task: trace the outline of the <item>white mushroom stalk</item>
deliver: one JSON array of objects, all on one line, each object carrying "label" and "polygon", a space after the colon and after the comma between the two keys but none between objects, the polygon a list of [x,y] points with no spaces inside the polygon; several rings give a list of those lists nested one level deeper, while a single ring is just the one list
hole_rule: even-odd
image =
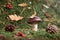
[{"label": "white mushroom stalk", "polygon": [[37,31],[38,31],[38,24],[32,24],[32,30]]}]

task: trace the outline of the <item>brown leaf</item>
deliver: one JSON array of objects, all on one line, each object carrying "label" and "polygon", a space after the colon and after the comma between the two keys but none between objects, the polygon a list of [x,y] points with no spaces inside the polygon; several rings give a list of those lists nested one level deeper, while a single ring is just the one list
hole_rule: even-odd
[{"label": "brown leaf", "polygon": [[29,17],[31,18],[35,17],[37,13],[36,12],[35,10],[33,15],[32,13],[32,16]]},{"label": "brown leaf", "polygon": [[18,16],[15,14],[13,15],[9,15],[10,20],[16,20],[14,21],[22,20],[24,18],[22,16]]},{"label": "brown leaf", "polygon": [[29,4],[23,3],[20,4],[18,4],[18,6],[25,7]]}]

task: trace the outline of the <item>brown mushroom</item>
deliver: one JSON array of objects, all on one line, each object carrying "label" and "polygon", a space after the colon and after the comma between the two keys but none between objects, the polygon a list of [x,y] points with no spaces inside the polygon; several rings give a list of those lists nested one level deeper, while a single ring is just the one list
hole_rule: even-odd
[{"label": "brown mushroom", "polygon": [[38,16],[34,16],[36,17],[30,18],[28,19],[28,23],[31,24],[32,28],[32,30],[37,31],[38,29],[38,23],[42,21],[41,18],[38,17]]}]

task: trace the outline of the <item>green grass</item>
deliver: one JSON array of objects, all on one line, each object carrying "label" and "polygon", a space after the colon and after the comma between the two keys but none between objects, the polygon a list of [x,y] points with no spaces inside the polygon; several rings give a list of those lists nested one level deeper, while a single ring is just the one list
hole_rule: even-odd
[{"label": "green grass", "polygon": [[[30,29],[15,29],[15,31],[13,32],[9,32],[2,30],[0,30],[0,34],[2,34],[7,37],[11,40],[16,40],[20,39],[25,40],[31,39],[32,40],[60,40],[60,29],[58,33],[54,34],[50,34],[45,31],[45,29],[40,29],[36,32]],[[17,32],[21,32],[25,33],[26,37],[19,37],[15,38],[15,35]]]}]

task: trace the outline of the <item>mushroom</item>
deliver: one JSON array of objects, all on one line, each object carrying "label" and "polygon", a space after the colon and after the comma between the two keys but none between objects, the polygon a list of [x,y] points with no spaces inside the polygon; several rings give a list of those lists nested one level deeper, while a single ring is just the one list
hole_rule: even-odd
[{"label": "mushroom", "polygon": [[41,18],[38,17],[38,16],[34,16],[36,17],[30,18],[28,19],[28,23],[31,24],[32,28],[32,30],[37,31],[38,29],[38,23],[42,21]]}]

